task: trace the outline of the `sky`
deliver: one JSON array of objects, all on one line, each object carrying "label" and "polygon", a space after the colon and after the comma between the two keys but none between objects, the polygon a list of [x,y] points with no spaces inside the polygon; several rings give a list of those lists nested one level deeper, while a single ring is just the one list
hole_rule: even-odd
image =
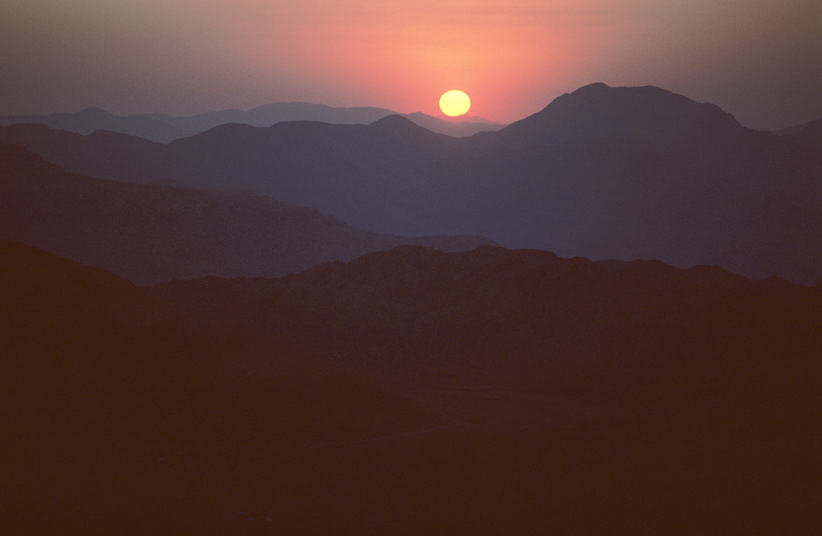
[{"label": "sky", "polygon": [[248,109],[267,103],[297,101],[342,106],[376,106],[406,113],[420,111],[440,117],[439,96],[452,88],[467,92],[473,104],[469,114],[508,124],[540,110],[560,95],[596,81],[613,86],[656,86],[723,107],[746,126],[763,129],[783,128],[822,117],[822,3],[817,0],[183,0],[5,0],[0,3],[0,115],[75,112],[94,105],[119,115],[157,112],[186,115],[228,108]]}]

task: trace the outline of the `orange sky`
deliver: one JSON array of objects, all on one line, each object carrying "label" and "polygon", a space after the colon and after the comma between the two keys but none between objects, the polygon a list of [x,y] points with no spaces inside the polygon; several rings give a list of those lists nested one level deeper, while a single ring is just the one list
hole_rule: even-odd
[{"label": "orange sky", "polygon": [[319,0],[127,0],[3,0],[0,13],[0,114],[75,111],[94,104],[119,114],[160,111],[180,115],[231,107],[246,109],[269,102],[303,101],[342,106],[379,106],[405,113],[419,111],[438,115],[438,96],[448,89],[462,89],[472,97],[471,114],[502,122],[515,121],[539,110],[560,94],[599,80],[610,85],[657,85],[699,100],[717,103],[746,124],[759,128],[775,128],[822,117],[822,4],[816,0]]}]

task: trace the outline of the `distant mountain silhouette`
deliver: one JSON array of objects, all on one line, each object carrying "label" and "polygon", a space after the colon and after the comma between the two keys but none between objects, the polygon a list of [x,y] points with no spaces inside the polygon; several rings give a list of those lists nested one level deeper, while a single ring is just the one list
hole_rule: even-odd
[{"label": "distant mountain silhouette", "polygon": [[[753,282],[708,265],[682,271],[655,261],[590,261],[583,258],[563,259],[549,252],[485,247],[469,252],[447,254],[426,248],[403,246],[390,251],[369,254],[346,264],[327,265],[276,280],[226,280],[214,278],[157,285],[151,295],[180,307],[247,321],[368,372],[478,430],[494,444],[488,459],[471,449],[465,459],[487,459],[500,473],[495,485],[515,495],[508,500],[494,494],[492,512],[485,520],[463,521],[467,533],[566,534],[723,534],[736,531],[773,533],[820,526],[812,503],[820,488],[815,476],[822,465],[806,438],[814,436],[820,416],[819,394],[822,383],[822,314],[820,291],[775,279]],[[466,497],[473,516],[484,510],[485,485]],[[463,520],[466,511],[457,505],[452,515]],[[603,511],[602,517],[582,514]]]},{"label": "distant mountain silhouette", "polygon": [[[247,124],[259,127],[267,127],[279,122],[294,121],[315,121],[336,124],[367,124],[397,113],[387,109],[370,107],[336,108],[325,105],[295,102],[265,104],[247,111],[229,109],[188,116],[177,117],[164,114],[142,114],[126,116],[117,116],[96,107],[90,107],[74,114],[62,113],[46,115],[0,116],[0,125],[5,126],[16,124],[43,124],[53,129],[60,129],[87,135],[99,130],[106,130],[141,137],[158,143],[168,143],[179,138],[192,136],[218,126],[229,123]],[[479,118],[450,121],[418,112],[404,115],[414,122],[436,132],[452,136],[469,136],[481,131],[499,130],[504,125]]]},{"label": "distant mountain silhouette", "polygon": [[190,135],[189,131],[179,128],[159,115],[139,115],[123,117],[116,116],[99,108],[90,107],[73,114],[61,113],[40,116],[36,115],[18,116],[0,116],[0,125],[25,124],[43,124],[53,129],[65,130],[87,135],[99,130],[106,130],[139,137],[158,142],[166,143],[179,137]]},{"label": "distant mountain silhouette", "polygon": [[3,145],[0,149],[0,238],[22,241],[75,260],[106,269],[137,282],[143,283],[210,275],[235,276],[275,276],[302,270],[318,263],[351,259],[366,252],[390,248],[402,243],[424,244],[447,249],[471,249],[488,241],[478,237],[444,237],[406,238],[357,230],[337,219],[315,211],[251,194],[228,195],[212,191],[184,189],[155,185],[136,185],[69,174],[20,147]]},{"label": "distant mountain silhouette", "polygon": [[[233,191],[248,190],[269,194],[278,199],[328,212],[325,207],[334,211],[334,215],[357,227],[373,230],[384,229],[388,221],[397,220],[400,225],[390,226],[393,234],[412,235],[415,225],[403,225],[404,215],[414,219],[418,203],[415,184],[406,180],[403,174],[425,162],[435,162],[450,155],[464,141],[428,131],[399,116],[389,116],[370,125],[337,125],[315,122],[285,122],[263,129],[237,124],[222,125],[197,136],[178,140],[161,149],[160,156],[147,155],[147,159],[161,159],[161,171],[154,177],[160,181]],[[127,180],[128,167],[121,172],[110,167],[105,170],[113,178]]]},{"label": "distant mountain silhouette", "polygon": [[545,145],[591,138],[624,137],[650,140],[663,148],[678,148],[691,144],[708,145],[746,130],[729,114],[722,111],[718,106],[707,103],[699,104],[686,97],[655,87],[610,87],[601,83],[595,83],[559,97],[541,111],[502,129],[500,135],[521,145]]},{"label": "distant mountain silhouette", "polygon": [[471,136],[480,132],[497,131],[506,125],[489,121],[479,117],[469,116],[461,116],[447,120],[435,117],[419,112],[400,115],[423,127],[434,132],[455,137],[464,137]]},{"label": "distant mountain silhouette", "polygon": [[791,128],[776,132],[792,142],[816,148],[822,148],[822,118],[817,120]]},{"label": "distant mountain silhouette", "polygon": [[314,122],[283,122],[266,128],[229,124],[165,145],[99,133],[87,138],[25,125],[0,127],[0,142],[20,144],[73,172],[131,182],[158,182],[235,191],[248,190],[331,214],[358,228],[401,235],[483,235],[503,246],[547,249],[566,256],[581,255],[595,259],[658,259],[680,267],[711,263],[756,279],[773,275],[812,285],[822,277],[822,247],[818,231],[822,226],[822,153],[775,134],[748,129],[714,105],[699,103],[656,87],[614,88],[596,83],[556,99],[542,111],[497,132],[482,132],[467,138],[453,138],[426,131],[396,117],[387,117],[369,125],[336,125]]},{"label": "distant mountain silhouette", "polygon": [[20,124],[0,128],[0,144],[20,144],[30,151],[72,172],[102,178],[110,178],[130,182],[155,182],[160,169],[160,160],[162,145],[142,138],[110,131],[96,131],[88,135],[83,135],[65,130],[53,130],[41,124]]}]

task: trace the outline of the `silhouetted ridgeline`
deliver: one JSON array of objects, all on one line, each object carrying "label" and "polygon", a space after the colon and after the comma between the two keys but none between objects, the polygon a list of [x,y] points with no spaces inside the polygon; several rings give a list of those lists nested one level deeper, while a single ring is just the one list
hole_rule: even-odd
[{"label": "silhouetted ridgeline", "polygon": [[[473,517],[469,532],[535,534],[541,533],[724,534],[735,531],[769,533],[820,528],[814,505],[819,493],[820,462],[811,441],[822,413],[822,295],[819,290],[774,279],[753,282],[715,267],[701,266],[682,271],[658,262],[590,261],[582,258],[564,259],[547,252],[486,247],[470,252],[449,254],[423,248],[405,246],[274,280],[224,280],[213,278],[160,285],[149,289],[153,295],[178,306],[243,319],[386,380],[392,386],[438,408],[491,439],[491,463],[499,472],[492,482],[499,492],[488,517]],[[490,447],[482,439],[465,453],[466,459],[485,459],[476,450]],[[458,499],[482,505],[483,486]]]},{"label": "silhouetted ridgeline", "polygon": [[497,132],[483,132],[468,138],[453,138],[429,132],[400,117],[386,117],[370,125],[336,125],[314,122],[279,123],[267,128],[227,124],[165,146],[102,131],[86,137],[32,125],[0,127],[0,141],[21,144],[72,172],[131,182],[162,182],[235,191],[251,190],[285,202],[312,207],[365,230],[403,235],[482,235],[505,247],[546,249],[565,256],[579,255],[595,259],[657,259],[681,267],[712,263],[755,279],[774,275],[812,285],[822,276],[820,229],[822,225],[822,153],[794,138],[746,129],[720,109],[655,87],[614,88],[594,83],[554,100],[544,110]]},{"label": "silhouetted ridgeline", "polygon": [[[485,247],[463,254],[406,246],[276,279],[207,279],[166,283],[144,291],[112,275],[17,243],[0,241],[0,337],[4,374],[0,377],[4,455],[0,464],[6,493],[1,496],[4,534],[473,534],[632,534],[641,535],[812,534],[819,531],[820,460],[814,439],[820,420],[822,309],[820,290],[773,279],[753,282],[711,266],[680,270],[659,263],[564,259],[546,252]],[[354,374],[340,363],[354,364],[384,384]]]},{"label": "silhouetted ridgeline", "polygon": [[[395,115],[362,126],[293,121],[264,128],[229,123],[167,145],[104,130],[85,136],[35,125],[1,127],[0,140],[26,146],[0,146],[0,235],[48,249],[0,240],[0,377],[4,534],[564,534],[819,534],[822,463],[815,440],[822,417],[822,290],[771,277],[754,282],[712,264],[755,278],[774,275],[813,284],[822,277],[822,156],[813,143],[814,124],[783,136],[746,129],[719,109],[655,88],[612,88],[596,83],[559,98],[540,113],[500,131],[461,139],[436,134]],[[309,268],[280,278],[204,278],[139,288],[100,267],[143,283],[208,274],[274,276]],[[484,246],[480,233],[509,246],[531,246],[557,252]],[[407,239],[377,232],[462,235]],[[410,245],[369,253],[410,242],[468,251],[446,252]],[[663,261],[590,260],[575,255]],[[219,189],[224,192],[165,186],[157,182]]]},{"label": "silhouetted ridgeline", "polygon": [[[295,534],[361,533],[368,525],[387,530],[377,512],[371,519],[359,493],[343,494],[336,488],[358,484],[345,474],[350,455],[336,445],[449,425],[450,421],[354,375],[329,360],[301,350],[271,334],[239,322],[179,313],[110,273],[68,261],[22,244],[0,240],[0,343],[3,371],[0,381],[3,492],[1,499],[3,534],[260,534],[260,522],[268,531]],[[341,457],[328,462],[328,448],[338,449]]]},{"label": "silhouetted ridgeline", "polygon": [[310,209],[279,202],[270,198],[246,193],[229,195],[218,192],[153,185],[136,185],[70,174],[18,146],[0,146],[0,238],[18,240],[66,257],[108,270],[136,282],[145,283],[208,275],[235,276],[277,276],[302,270],[319,263],[335,260],[349,260],[366,252],[390,248],[402,243],[424,244],[449,250],[471,249],[488,241],[478,237],[436,237],[408,238],[360,231],[335,218]]},{"label": "silhouetted ridgeline", "polygon": [[391,376],[409,374],[437,381],[450,375],[501,382],[509,375],[516,384],[581,386],[607,384],[606,390],[655,388],[740,390],[792,386],[822,380],[822,291],[776,279],[753,282],[715,267],[699,266],[683,271],[656,261],[592,261],[582,258],[563,259],[549,252],[485,247],[462,253],[444,253],[429,248],[406,246],[363,256],[347,264],[325,265],[279,279],[206,279],[157,285],[150,292],[177,305],[246,319],[343,361]]},{"label": "silhouetted ridgeline", "polygon": [[822,118],[791,129],[787,129],[787,132],[780,131],[785,137],[794,143],[804,145],[818,149],[822,149]]},{"label": "silhouetted ridgeline", "polygon": [[[317,121],[336,124],[367,124],[397,113],[387,109],[370,107],[338,108],[315,104],[294,102],[266,104],[247,111],[232,109],[210,112],[184,117],[176,117],[163,114],[144,114],[125,116],[117,116],[93,106],[73,114],[61,113],[39,116],[35,115],[21,116],[0,116],[0,125],[25,124],[42,124],[54,129],[66,130],[85,135],[101,130],[123,133],[161,143],[168,143],[176,139],[195,135],[220,125],[231,123],[238,123],[261,127],[267,127],[279,122],[294,121]],[[418,112],[404,115],[409,119],[433,131],[452,136],[468,136],[481,131],[497,130],[504,125],[479,119],[463,118],[457,121],[444,120]]]}]

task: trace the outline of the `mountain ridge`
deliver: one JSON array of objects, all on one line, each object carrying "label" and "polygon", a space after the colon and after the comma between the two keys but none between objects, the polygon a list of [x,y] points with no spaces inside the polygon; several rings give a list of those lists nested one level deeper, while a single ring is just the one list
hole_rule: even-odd
[{"label": "mountain ridge", "polygon": [[818,148],[822,148],[822,117],[820,119],[789,129],[778,132],[795,143]]},{"label": "mountain ridge", "polygon": [[[357,486],[357,479],[345,475],[344,463],[323,461],[325,448],[350,457],[345,445],[429,429],[448,429],[449,420],[339,366],[330,359],[307,352],[247,323],[181,312],[167,306],[115,275],[49,254],[30,246],[0,239],[0,336],[4,373],[0,379],[4,440],[3,479],[7,493],[0,494],[5,533],[17,535],[45,533],[122,534],[151,533],[260,534],[252,512],[265,511],[260,521],[271,530],[297,534],[360,533],[367,520],[380,527],[388,520],[355,493],[337,493],[335,485]],[[435,455],[427,461],[444,465]]]},{"label": "mountain ridge", "polygon": [[[752,281],[710,265],[681,270],[656,261],[593,261],[583,258],[561,258],[551,252],[490,247],[450,254],[419,247],[404,246],[273,280],[209,279],[163,284],[147,289],[157,298],[180,307],[248,321],[331,356],[441,410],[494,440],[489,462],[499,471],[519,475],[508,488],[497,480],[494,485],[516,495],[509,502],[495,497],[492,516],[465,532],[589,534],[611,532],[638,534],[725,534],[734,530],[776,532],[818,525],[812,498],[818,494],[819,459],[807,441],[820,416],[819,390],[822,385],[822,313],[819,290],[775,279]],[[607,512],[601,519],[581,512]]]},{"label": "mountain ridge", "polygon": [[518,143],[540,144],[570,141],[596,136],[601,137],[619,136],[638,137],[668,146],[707,141],[717,143],[721,138],[746,131],[733,116],[712,103],[698,103],[684,96],[652,86],[636,87],[610,87],[603,83],[594,83],[558,97],[542,110],[501,130],[501,134]]},{"label": "mountain ridge", "polygon": [[[408,245],[280,278],[179,280],[141,290],[115,276],[21,245],[0,240],[0,329],[1,337],[5,375],[0,376],[4,443],[4,526],[10,534],[78,533],[225,534],[556,534],[718,535],[739,532],[798,533],[818,527],[819,456],[812,440],[820,418],[822,323],[819,290],[775,280],[753,282],[711,266],[680,270],[656,261],[593,261],[538,251],[484,247],[456,254]],[[363,359],[371,373],[363,377],[340,364]],[[329,348],[325,356],[308,348]]]},{"label": "mountain ridge", "polygon": [[316,263],[350,259],[375,248],[389,248],[406,241],[447,248],[472,248],[488,241],[478,237],[424,237],[410,238],[360,231],[335,218],[310,209],[278,202],[273,199],[248,193],[228,194],[203,190],[183,189],[157,185],[138,185],[69,174],[19,146],[0,145],[0,238],[22,241],[82,262],[107,269],[131,280],[142,283],[207,275],[252,276],[277,275],[305,269]]},{"label": "mountain ridge", "polygon": [[[813,326],[822,326],[819,286],[810,288],[775,278],[753,281],[715,266],[696,266],[682,270],[658,261],[593,261],[581,257],[564,258],[545,251],[484,246],[470,251],[447,253],[420,246],[405,245],[389,250],[367,254],[347,263],[318,266],[301,273],[270,280],[222,280],[217,278],[160,284],[151,288],[152,294],[171,303],[254,321],[302,344],[311,344],[319,352],[388,376],[408,374],[433,381],[461,370],[454,381],[505,381],[506,374],[524,373],[515,384],[538,378],[548,381],[563,374],[603,374],[603,381],[667,383],[681,373],[693,389],[734,385],[734,389],[745,389],[745,382],[765,381],[769,368],[758,360],[779,360],[773,348],[792,348],[792,363],[781,363],[798,374],[792,381],[796,386],[805,373],[822,380],[822,368],[813,348],[822,347],[822,337]],[[762,374],[761,381],[743,378]],[[382,325],[387,321],[392,327],[389,334]],[[292,307],[295,302],[304,304],[298,311]],[[514,363],[507,359],[511,354],[519,356]]]},{"label": "mountain ridge", "polygon": [[[226,123],[240,123],[260,127],[267,127],[280,122],[293,121],[316,121],[334,124],[368,124],[387,116],[398,114],[391,110],[373,107],[333,107],[326,105],[301,102],[281,102],[261,105],[246,111],[235,109],[227,109],[180,117],[157,113],[118,116],[95,106],[88,107],[76,113],[59,113],[43,115],[0,116],[0,125],[7,126],[14,124],[45,124],[51,128],[67,130],[84,135],[100,130],[108,130],[144,138],[151,141],[165,144],[180,138],[189,137]],[[480,131],[496,130],[505,126],[481,118],[459,121],[450,121],[419,112],[399,114],[432,131],[456,137],[470,136]]]},{"label": "mountain ridge", "polygon": [[[483,235],[503,246],[536,248],[599,259],[656,258],[675,265],[714,264],[756,279],[775,275],[812,285],[821,278],[822,247],[814,230],[822,224],[822,154],[772,133],[749,130],[719,109],[655,87],[613,88],[597,83],[557,99],[539,113],[499,131],[454,138],[413,128],[384,130],[377,125],[334,125],[312,122],[283,122],[264,128],[227,125],[165,146],[121,138],[107,145],[74,135],[18,125],[0,128],[0,141],[19,142],[76,173],[134,182],[160,182],[230,191],[250,190],[336,216],[357,228],[400,235]],[[111,159],[114,149],[129,157]]]}]

